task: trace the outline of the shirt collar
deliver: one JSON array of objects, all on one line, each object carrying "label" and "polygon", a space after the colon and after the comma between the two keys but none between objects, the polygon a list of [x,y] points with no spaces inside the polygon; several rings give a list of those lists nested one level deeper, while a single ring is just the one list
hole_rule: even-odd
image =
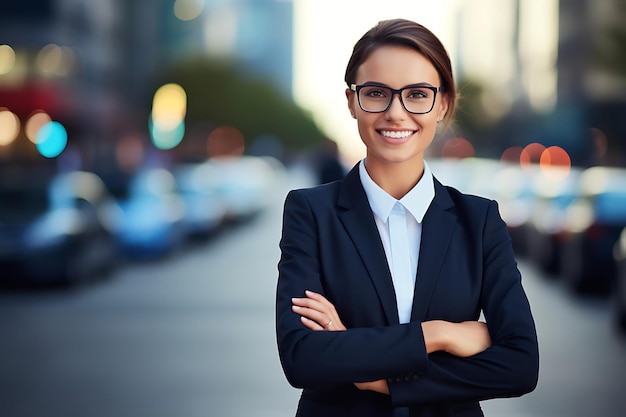
[{"label": "shirt collar", "polygon": [[402,199],[398,200],[387,193],[374,182],[369,175],[365,167],[365,158],[360,161],[359,168],[360,179],[373,212],[380,218],[386,222],[391,211],[395,204],[399,201],[418,223],[421,223],[430,204],[434,198],[434,182],[432,173],[426,161],[424,161],[424,172],[422,177],[419,181]]}]

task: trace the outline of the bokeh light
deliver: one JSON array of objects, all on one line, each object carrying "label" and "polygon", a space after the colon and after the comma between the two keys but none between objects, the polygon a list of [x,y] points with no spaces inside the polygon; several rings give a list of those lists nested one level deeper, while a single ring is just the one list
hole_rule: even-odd
[{"label": "bokeh light", "polygon": [[38,53],[36,62],[39,69],[43,74],[59,76],[64,76],[70,73],[75,63],[75,57],[73,51],[67,47],[61,47],[55,44],[50,44],[43,47]]},{"label": "bokeh light", "polygon": [[2,44],[4,45],[0,45],[0,75],[8,74],[13,68],[15,64],[15,52],[12,47],[8,45]]},{"label": "bokeh light", "polygon": [[606,188],[610,181],[610,176],[611,172],[608,168],[601,166],[593,166],[585,169],[581,175],[580,182],[581,192],[586,195],[594,195],[602,193]]},{"label": "bokeh light", "polygon": [[10,144],[14,142],[18,135],[20,130],[20,122],[18,117],[13,113],[9,110],[5,108],[0,108],[0,146],[5,146]]},{"label": "bokeh light", "polygon": [[540,169],[545,176],[555,179],[560,179],[568,176],[571,168],[571,159],[566,150],[558,146],[550,146],[543,151],[540,157]]},{"label": "bokeh light", "polygon": [[155,93],[153,99],[153,104],[149,124],[152,142],[160,149],[170,149],[175,147],[182,141],[185,131],[184,119],[186,115],[187,107],[187,95],[184,89],[178,84],[171,83],[161,86]]},{"label": "bokeh light", "polygon": [[467,139],[461,138],[451,138],[446,141],[443,146],[441,152],[441,158],[449,158],[462,159],[472,157],[476,154],[473,146]]},{"label": "bokeh light", "polygon": [[532,173],[532,165],[539,164],[540,160],[542,154],[545,149],[545,146],[539,143],[533,142],[524,147],[520,155],[520,165],[524,171],[528,173]]},{"label": "bokeh light", "polygon": [[568,206],[565,212],[565,224],[568,231],[572,233],[581,233],[588,229],[593,223],[595,217],[593,208],[590,202],[585,200],[579,200]]},{"label": "bokeh light", "polygon": [[52,121],[51,117],[44,111],[39,110],[32,113],[27,120],[25,126],[25,133],[27,138],[33,143],[37,143],[37,135],[39,131],[43,126]]},{"label": "bokeh light", "polygon": [[186,112],[186,102],[187,96],[185,91],[179,84],[167,84],[160,87],[156,92],[153,99],[152,115],[153,123],[163,130],[171,130],[180,123],[184,119]]},{"label": "bokeh light", "polygon": [[221,126],[213,130],[209,135],[207,139],[207,149],[209,157],[230,156],[239,156],[243,155],[245,147],[243,133],[235,127],[229,126]]},{"label": "bokeh light", "polygon": [[177,0],[174,2],[173,9],[174,15],[180,20],[185,21],[189,21],[195,19],[200,16],[204,8],[204,0]]},{"label": "bokeh light", "polygon": [[67,145],[67,132],[64,126],[60,122],[52,121],[42,126],[38,132],[36,142],[37,149],[42,156],[49,158],[54,158],[61,154]]},{"label": "bokeh light", "polygon": [[523,148],[519,146],[513,146],[508,148],[503,151],[500,158],[501,162],[519,164],[521,159],[521,155],[523,150]]},{"label": "bokeh light", "polygon": [[158,148],[164,150],[171,149],[177,146],[183,139],[185,131],[185,126],[183,120],[171,129],[164,129],[162,128],[150,118],[149,123],[149,129],[153,144]]}]

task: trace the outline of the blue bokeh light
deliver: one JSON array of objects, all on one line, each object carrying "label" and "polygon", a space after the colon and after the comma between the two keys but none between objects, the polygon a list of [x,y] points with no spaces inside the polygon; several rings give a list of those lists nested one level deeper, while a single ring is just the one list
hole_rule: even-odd
[{"label": "blue bokeh light", "polygon": [[149,130],[153,144],[158,148],[164,150],[172,149],[181,143],[185,133],[185,124],[183,120],[175,126],[172,130],[167,130],[159,128],[159,126],[153,122],[152,117],[149,117]]},{"label": "blue bokeh light", "polygon": [[55,121],[51,121],[42,126],[38,132],[36,138],[36,146],[39,153],[46,158],[54,158],[60,155],[64,150],[67,144],[67,140],[68,138],[66,128],[60,123]]}]

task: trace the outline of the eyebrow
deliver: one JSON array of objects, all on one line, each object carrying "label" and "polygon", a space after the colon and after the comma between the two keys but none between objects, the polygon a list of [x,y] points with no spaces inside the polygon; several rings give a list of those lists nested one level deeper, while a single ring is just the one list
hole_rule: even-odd
[{"label": "eyebrow", "polygon": [[[420,83],[409,84],[402,87],[400,89],[415,87],[419,88],[420,87],[431,87],[435,88],[436,87],[431,84],[426,82],[418,82]],[[386,88],[393,89],[393,88],[383,83],[372,81],[368,81],[359,85],[364,86],[374,86]]]}]

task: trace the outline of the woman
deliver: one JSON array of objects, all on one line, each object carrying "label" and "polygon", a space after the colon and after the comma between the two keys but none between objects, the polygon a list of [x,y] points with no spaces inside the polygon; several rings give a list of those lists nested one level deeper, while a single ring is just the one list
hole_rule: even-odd
[{"label": "woman", "polygon": [[[483,416],[479,401],[490,398],[519,396],[535,389],[538,376],[538,349],[535,327],[507,231],[494,201],[463,194],[436,181],[423,157],[441,121],[448,123],[453,116],[456,95],[449,57],[438,39],[427,29],[414,22],[398,19],[380,22],[356,43],[345,73],[347,103],[366,148],[366,156],[342,180],[313,188],[290,191],[285,202],[276,302],[276,320],[279,354],[287,380],[295,387],[304,388],[297,411],[297,416]],[[482,311],[487,323],[478,321]]]}]

